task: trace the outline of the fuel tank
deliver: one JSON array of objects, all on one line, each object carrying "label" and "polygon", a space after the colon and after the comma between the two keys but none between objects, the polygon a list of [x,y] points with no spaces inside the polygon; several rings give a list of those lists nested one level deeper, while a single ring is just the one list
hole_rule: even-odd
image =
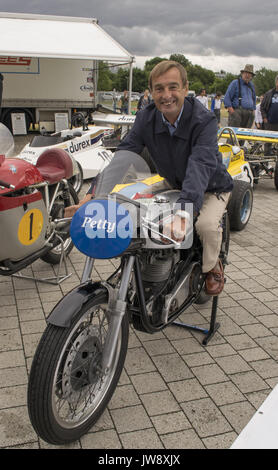
[{"label": "fuel tank", "polygon": [[16,188],[10,189],[6,188],[2,189],[0,187],[0,195],[8,193],[13,191],[18,190],[31,185],[37,183],[44,181],[43,177],[39,171],[35,166],[30,163],[18,158],[4,158],[1,155],[0,162],[0,180],[12,185]]}]

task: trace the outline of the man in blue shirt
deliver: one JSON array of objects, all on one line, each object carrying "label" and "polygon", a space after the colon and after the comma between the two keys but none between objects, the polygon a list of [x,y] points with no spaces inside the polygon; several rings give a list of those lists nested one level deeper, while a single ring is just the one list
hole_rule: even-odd
[{"label": "man in blue shirt", "polygon": [[[278,74],[275,79],[275,87],[265,93],[264,97],[261,104],[261,112],[264,124],[265,129],[274,131],[278,131]],[[269,144],[265,144],[264,150],[267,155],[271,155],[271,150],[272,144],[267,143]]]},{"label": "man in blue shirt", "polygon": [[236,127],[251,128],[254,120],[254,112],[256,108],[256,95],[254,85],[251,80],[255,75],[252,64],[247,64],[243,70],[241,70],[241,77],[232,81],[228,87],[224,99],[224,104],[227,109],[229,114],[228,121],[228,125],[232,127]]}]

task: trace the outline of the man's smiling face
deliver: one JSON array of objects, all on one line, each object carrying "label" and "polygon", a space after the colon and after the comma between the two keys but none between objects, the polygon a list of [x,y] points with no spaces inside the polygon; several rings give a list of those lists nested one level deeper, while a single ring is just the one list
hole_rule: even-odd
[{"label": "man's smiling face", "polygon": [[165,117],[170,123],[174,124],[181,111],[186,96],[188,91],[188,84],[183,85],[179,70],[175,67],[172,67],[166,72],[153,79],[152,88],[152,97],[156,106],[158,110],[162,112]]}]

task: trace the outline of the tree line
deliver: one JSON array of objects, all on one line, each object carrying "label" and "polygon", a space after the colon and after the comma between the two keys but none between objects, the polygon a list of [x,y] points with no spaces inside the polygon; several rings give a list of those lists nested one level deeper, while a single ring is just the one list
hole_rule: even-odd
[{"label": "tree line", "polygon": [[[214,72],[199,65],[193,65],[183,54],[173,54],[168,58],[182,64],[187,71],[189,83],[189,89],[195,91],[197,95],[203,87],[205,88],[208,94],[213,94],[219,91],[224,95],[229,84],[232,80],[238,77],[240,73],[236,75],[229,73],[223,74],[223,78],[217,77]],[[98,90],[105,91],[109,91],[115,89],[120,92],[128,88],[129,74],[129,70],[124,67],[120,67],[114,72],[114,68],[103,62],[99,62],[99,69]],[[133,68],[132,90],[136,92],[143,92],[148,86],[149,75],[154,66],[166,58],[161,57],[155,57],[145,62],[144,69],[136,67]],[[262,67],[256,74],[253,80],[257,96],[259,96],[275,86],[274,81],[278,72]]]}]

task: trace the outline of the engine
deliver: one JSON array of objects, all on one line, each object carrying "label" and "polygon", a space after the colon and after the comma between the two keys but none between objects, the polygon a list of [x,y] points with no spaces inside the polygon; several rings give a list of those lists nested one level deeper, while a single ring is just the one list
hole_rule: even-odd
[{"label": "engine", "polygon": [[141,262],[141,273],[144,287],[147,289],[151,289],[154,294],[160,289],[162,285],[166,282],[169,277],[172,277],[174,269],[180,259],[180,254],[178,251],[170,250],[159,250],[153,251],[147,250],[142,253]]},{"label": "engine", "polygon": [[141,274],[145,296],[146,306],[147,311],[153,325],[157,325],[163,323],[167,323],[169,315],[173,313],[185,302],[187,298],[200,291],[202,275],[201,264],[197,261],[193,261],[188,264],[182,255],[182,250],[158,250],[154,251],[148,250],[142,251],[141,257]]}]

